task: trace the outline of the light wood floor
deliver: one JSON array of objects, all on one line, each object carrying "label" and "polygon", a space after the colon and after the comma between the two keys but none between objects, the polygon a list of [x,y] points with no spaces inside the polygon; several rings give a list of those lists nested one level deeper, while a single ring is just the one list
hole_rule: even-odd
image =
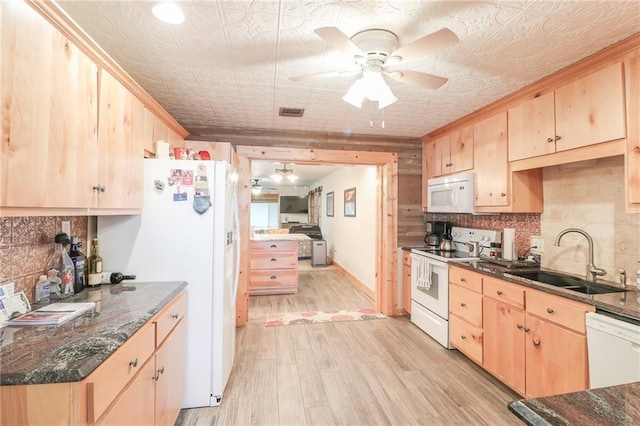
[{"label": "light wood floor", "polygon": [[514,425],[521,423],[507,410],[506,403],[519,397],[456,351],[445,349],[412,324],[407,317],[396,317],[379,320],[272,327],[265,327],[265,314],[269,312],[287,312],[374,307],[373,301],[353,286],[337,270],[299,272],[299,290],[296,295],[276,296],[254,296],[250,298],[249,320],[246,326],[238,329],[235,364],[220,407],[181,410],[176,425],[481,425]]}]

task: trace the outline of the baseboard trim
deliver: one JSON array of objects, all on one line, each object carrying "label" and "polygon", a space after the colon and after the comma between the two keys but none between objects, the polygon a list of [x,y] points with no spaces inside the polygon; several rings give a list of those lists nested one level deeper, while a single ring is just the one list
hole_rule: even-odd
[{"label": "baseboard trim", "polygon": [[370,289],[369,287],[353,275],[347,270],[332,258],[328,257],[328,263],[333,265],[337,271],[341,273],[348,278],[352,285],[365,293],[370,298],[375,301],[375,291]]}]

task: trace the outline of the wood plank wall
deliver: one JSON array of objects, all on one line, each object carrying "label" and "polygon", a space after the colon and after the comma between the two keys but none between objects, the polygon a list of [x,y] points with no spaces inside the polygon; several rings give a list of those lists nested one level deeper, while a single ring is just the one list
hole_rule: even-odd
[{"label": "wood plank wall", "polygon": [[367,135],[358,135],[344,136],[339,134],[307,132],[236,129],[194,126],[185,128],[189,133],[188,140],[232,143],[233,146],[257,146],[287,148],[342,150],[374,152],[394,152],[398,154],[398,212],[397,237],[399,246],[421,245],[423,241],[424,229],[421,201],[422,151],[420,138],[398,138]]}]

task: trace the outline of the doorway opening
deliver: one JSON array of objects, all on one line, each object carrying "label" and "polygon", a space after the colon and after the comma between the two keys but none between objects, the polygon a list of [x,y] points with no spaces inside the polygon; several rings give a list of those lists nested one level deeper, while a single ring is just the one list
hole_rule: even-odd
[{"label": "doorway opening", "polygon": [[397,314],[397,239],[397,154],[382,152],[338,151],[329,150],[237,146],[239,169],[239,189],[238,194],[240,211],[241,255],[240,279],[238,295],[237,325],[244,325],[248,317],[249,245],[251,234],[249,219],[251,204],[251,160],[263,160],[305,164],[332,164],[376,166],[377,188],[376,192],[377,206],[375,229],[376,238],[375,263],[375,304],[377,310],[388,315]]}]

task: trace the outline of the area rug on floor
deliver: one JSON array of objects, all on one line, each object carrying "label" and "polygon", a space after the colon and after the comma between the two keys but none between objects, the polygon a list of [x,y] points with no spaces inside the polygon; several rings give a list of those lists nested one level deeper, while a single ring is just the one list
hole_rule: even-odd
[{"label": "area rug on floor", "polygon": [[344,310],[328,311],[314,311],[304,312],[282,313],[275,313],[267,314],[266,319],[266,327],[289,325],[310,324],[332,322],[383,319],[387,317],[383,314],[373,309],[366,308],[355,311]]}]

